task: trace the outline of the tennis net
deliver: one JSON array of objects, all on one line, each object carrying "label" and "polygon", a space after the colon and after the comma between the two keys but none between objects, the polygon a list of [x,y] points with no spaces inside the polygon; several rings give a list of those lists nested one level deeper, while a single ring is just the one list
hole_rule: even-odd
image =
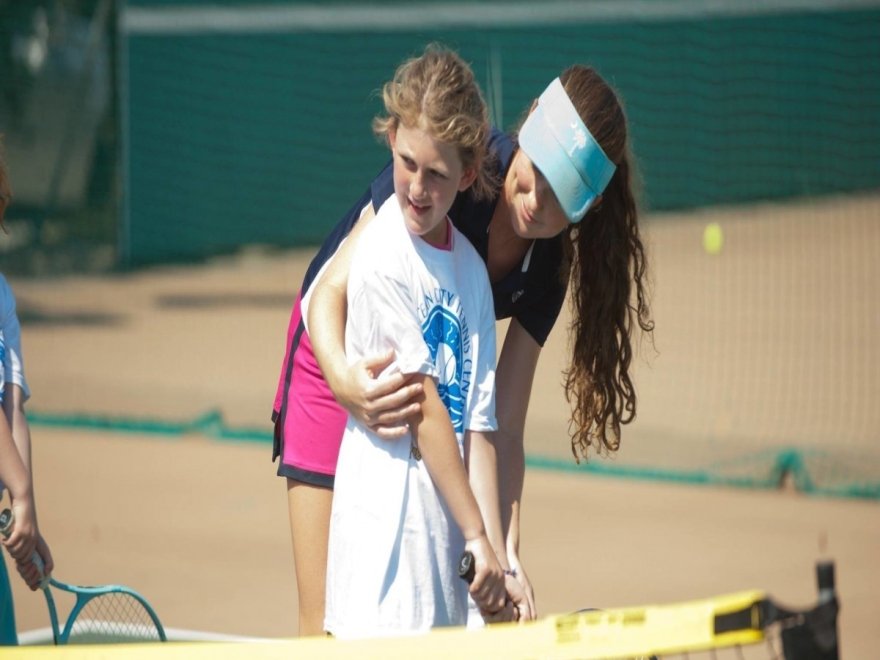
[{"label": "tennis net", "polygon": [[[752,590],[686,602],[602,610],[590,610],[547,617],[528,624],[497,624],[475,632],[459,628],[437,630],[425,635],[343,642],[327,638],[240,642],[185,642],[56,648],[53,657],[75,660],[111,657],[126,660],[185,658],[195,660],[206,658],[268,660],[278,658],[318,658],[328,660],[356,657],[360,659],[419,658],[423,660],[458,657],[563,660],[609,658],[663,658],[688,657],[775,658],[787,660],[838,660],[837,620],[839,608],[834,582],[834,565],[830,562],[817,563],[818,599],[815,606],[799,611],[782,605],[762,591]],[[8,651],[8,660],[33,660],[47,649],[22,647]]]}]

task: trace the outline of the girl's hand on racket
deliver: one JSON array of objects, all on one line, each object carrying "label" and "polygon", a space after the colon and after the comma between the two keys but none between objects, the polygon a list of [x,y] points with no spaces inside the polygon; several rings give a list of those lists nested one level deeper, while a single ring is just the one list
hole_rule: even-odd
[{"label": "girl's hand on racket", "polygon": [[12,503],[12,510],[14,518],[14,522],[11,535],[2,541],[13,558],[18,562],[30,560],[36,546],[38,533],[34,508],[32,498],[15,498]]},{"label": "girl's hand on racket", "polygon": [[505,572],[505,579],[506,597],[504,607],[497,612],[491,614],[481,611],[484,622],[488,624],[508,622],[518,622],[531,620],[529,605],[524,593],[522,586],[514,576],[510,575]]},{"label": "girl's hand on racket", "polygon": [[507,600],[503,608],[494,614],[481,613],[484,622],[487,624],[515,622],[520,620],[517,608],[511,600]]},{"label": "girl's hand on racket", "polygon": [[28,559],[21,561],[16,560],[16,567],[21,577],[33,592],[42,586],[43,579],[50,574],[54,568],[54,562],[48,546],[41,534],[38,533],[35,551],[42,561],[44,567],[42,572],[33,560],[33,554]]},{"label": "girl's hand on racket", "polygon": [[535,620],[537,617],[537,612],[533,588],[527,575],[517,555],[508,553],[508,560],[510,568],[521,588],[522,600],[518,600],[511,595],[511,599],[513,599],[519,610],[519,620],[526,621]]},{"label": "girl's hand on racket", "polygon": [[337,399],[357,420],[371,428],[379,437],[388,440],[395,440],[404,436],[409,431],[406,421],[420,411],[420,404],[412,399],[422,393],[422,384],[411,382],[410,377],[403,374],[398,371],[385,373],[386,369],[394,362],[394,350],[389,350],[382,354],[367,357],[350,366],[343,385],[333,392]]},{"label": "girl's hand on racket", "polygon": [[505,576],[500,564],[485,534],[477,538],[467,542],[465,548],[473,554],[475,571],[473,580],[470,585],[469,592],[485,618],[491,618],[502,614],[507,600],[507,592],[505,586]]}]

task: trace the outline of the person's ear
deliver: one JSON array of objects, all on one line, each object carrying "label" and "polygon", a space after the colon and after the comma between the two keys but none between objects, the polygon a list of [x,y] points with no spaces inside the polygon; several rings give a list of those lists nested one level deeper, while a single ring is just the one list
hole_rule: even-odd
[{"label": "person's ear", "polygon": [[396,127],[391,127],[388,131],[387,136],[387,140],[389,148],[394,151],[396,143]]},{"label": "person's ear", "polygon": [[462,192],[471,186],[475,181],[477,177],[477,172],[475,168],[471,167],[466,169],[463,174],[459,183],[458,191]]}]

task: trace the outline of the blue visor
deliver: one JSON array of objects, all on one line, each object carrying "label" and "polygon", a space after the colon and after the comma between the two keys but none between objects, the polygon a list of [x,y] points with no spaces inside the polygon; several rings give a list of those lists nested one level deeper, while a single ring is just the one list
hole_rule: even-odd
[{"label": "blue visor", "polygon": [[594,199],[604,191],[616,168],[606,155],[582,121],[559,79],[557,77],[540,96],[537,106],[524,123],[519,133],[519,144],[521,148],[549,183],[570,222],[575,223],[582,220]]}]

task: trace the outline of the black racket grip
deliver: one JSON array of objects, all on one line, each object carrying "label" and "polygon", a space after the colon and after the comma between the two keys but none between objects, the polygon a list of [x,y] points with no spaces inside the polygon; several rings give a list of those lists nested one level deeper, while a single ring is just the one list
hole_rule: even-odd
[{"label": "black racket grip", "polygon": [[11,535],[14,519],[11,509],[5,508],[0,514],[0,534],[2,534],[4,538],[8,538]]},{"label": "black racket grip", "polygon": [[459,577],[466,581],[470,585],[475,577],[475,562],[473,554],[469,551],[465,550],[462,554],[459,561],[458,571]]}]

